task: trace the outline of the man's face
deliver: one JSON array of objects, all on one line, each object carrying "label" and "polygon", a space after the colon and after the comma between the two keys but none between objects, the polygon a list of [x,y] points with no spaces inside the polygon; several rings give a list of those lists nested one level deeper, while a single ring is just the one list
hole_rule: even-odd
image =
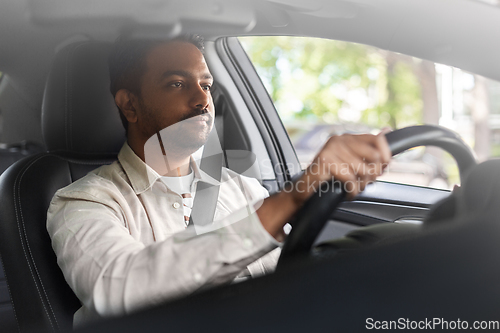
[{"label": "man's face", "polygon": [[213,126],[214,112],[214,107],[210,89],[213,83],[213,79],[209,71],[202,53],[193,45],[186,42],[175,41],[161,44],[151,49],[146,58],[146,71],[143,75],[141,82],[141,89],[139,98],[138,123],[141,128],[141,132],[146,139],[160,132],[167,152],[175,153],[180,152],[191,153],[195,151],[205,143]]}]

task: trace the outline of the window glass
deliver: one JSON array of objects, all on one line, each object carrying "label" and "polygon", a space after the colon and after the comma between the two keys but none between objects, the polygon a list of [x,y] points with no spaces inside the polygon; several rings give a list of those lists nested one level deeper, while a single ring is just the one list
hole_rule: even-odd
[{"label": "window glass", "polygon": [[[287,130],[303,168],[308,164],[330,135],[346,133],[378,133],[384,126],[394,129],[419,124],[434,124],[446,127],[460,134],[464,141],[472,147],[479,161],[500,155],[500,83],[459,69],[360,44],[314,38],[274,36],[270,37],[244,37],[240,40],[268,91]],[[431,147],[418,147],[397,156],[380,179],[408,184],[449,189],[459,182],[458,169],[452,157],[439,149]]]}]

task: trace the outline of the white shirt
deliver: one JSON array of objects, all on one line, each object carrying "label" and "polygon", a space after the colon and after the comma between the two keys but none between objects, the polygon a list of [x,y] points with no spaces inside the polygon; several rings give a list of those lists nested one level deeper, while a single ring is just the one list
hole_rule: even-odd
[{"label": "white shirt", "polygon": [[167,187],[178,194],[187,193],[191,193],[194,178],[194,174],[191,169],[188,175],[176,177],[171,177],[161,176],[160,180],[161,179],[164,182]]},{"label": "white shirt", "polygon": [[278,254],[274,249],[280,245],[263,227],[255,211],[259,203],[269,194],[256,180],[238,175],[224,167],[220,183],[201,171],[192,159],[191,165],[194,175],[193,183],[201,181],[221,185],[214,220],[221,228],[212,231],[198,230],[192,226],[185,228],[181,196],[167,187],[158,174],[148,166],[125,143],[118,156],[118,161],[95,170],[76,182],[56,192],[48,210],[47,227],[58,262],[68,283],[82,303],[82,307],[75,314],[74,321],[76,326],[93,318],[123,314],[191,293],[203,287],[230,282],[247,267],[253,276],[273,271]]},{"label": "white shirt", "polygon": [[[194,199],[195,193],[195,183],[193,182],[194,178],[194,173],[191,168],[189,175],[174,177],[169,177],[163,176],[160,178],[170,190],[182,196],[184,216],[188,218],[190,217]],[[190,197],[185,197],[186,192],[190,194]],[[185,220],[186,226],[189,224],[189,220]]]}]

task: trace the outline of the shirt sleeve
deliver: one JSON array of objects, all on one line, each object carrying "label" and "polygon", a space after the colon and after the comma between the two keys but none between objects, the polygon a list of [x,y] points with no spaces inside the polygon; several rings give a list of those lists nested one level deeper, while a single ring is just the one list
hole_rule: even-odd
[{"label": "shirt sleeve", "polygon": [[132,237],[127,228],[127,222],[119,205],[112,200],[103,200],[83,191],[59,191],[52,200],[48,212],[47,227],[58,262],[68,283],[87,310],[102,316],[118,315],[191,293],[205,286],[232,281],[245,267],[276,247],[276,242],[263,227],[255,211],[248,214],[248,206],[230,215],[234,220],[220,228],[201,234],[191,227],[164,240],[147,246]]},{"label": "shirt sleeve", "polygon": [[[240,175],[238,176],[242,181],[243,187],[242,192],[247,193],[249,202],[251,202],[253,207],[255,211],[262,205],[264,200],[270,196],[269,191],[263,186],[261,184],[257,179]],[[278,241],[273,237],[269,234],[271,238],[271,242],[275,245],[280,248],[282,247],[284,243]],[[256,216],[258,220],[258,216],[256,215]],[[259,221],[260,224],[260,218]]]}]

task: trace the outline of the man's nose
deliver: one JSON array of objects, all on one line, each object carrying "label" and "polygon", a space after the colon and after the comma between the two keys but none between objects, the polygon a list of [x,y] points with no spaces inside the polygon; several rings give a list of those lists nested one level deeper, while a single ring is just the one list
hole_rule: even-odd
[{"label": "man's nose", "polygon": [[204,90],[202,86],[198,86],[193,93],[192,103],[194,108],[199,108],[203,109],[208,108],[210,101],[210,91]]}]

